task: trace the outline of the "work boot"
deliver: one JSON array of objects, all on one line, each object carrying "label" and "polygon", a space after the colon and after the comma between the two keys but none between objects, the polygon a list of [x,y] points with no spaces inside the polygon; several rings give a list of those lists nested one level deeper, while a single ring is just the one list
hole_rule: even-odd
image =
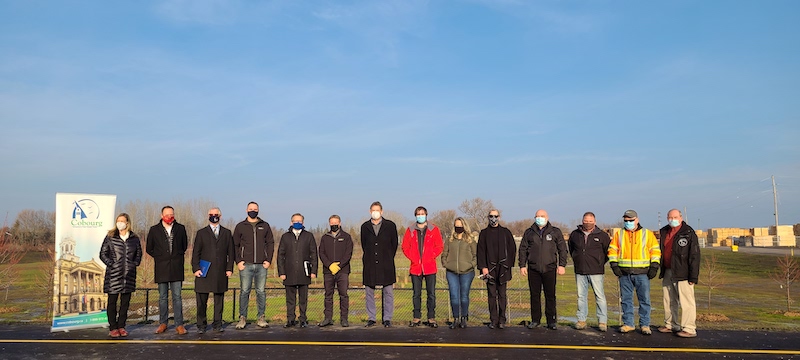
[{"label": "work boot", "polygon": [[641,327],[641,333],[644,335],[652,335],[652,331],[650,327],[651,326],[645,326]]},{"label": "work boot", "polygon": [[600,323],[598,327],[600,332],[607,332],[607,324],[605,323]]},{"label": "work boot", "polygon": [[179,335],[183,335],[187,334],[187,331],[183,325],[178,325],[176,328],[176,333]]},{"label": "work boot", "polygon": [[619,329],[619,332],[622,333],[628,333],[635,330],[635,328],[631,326],[626,325],[622,325]]},{"label": "work boot", "polygon": [[268,323],[266,322],[264,314],[258,317],[258,319],[256,325],[261,328],[266,328],[268,327]]},{"label": "work boot", "polygon": [[243,329],[245,328],[247,324],[246,317],[244,316],[240,316],[239,321],[235,327],[237,329]]},{"label": "work boot", "polygon": [[450,325],[449,326],[450,329],[455,329],[460,327],[460,323],[458,318],[454,317],[454,318]]},{"label": "work boot", "polygon": [[587,325],[585,321],[578,321],[575,325],[575,329],[578,330],[582,330],[586,329]]}]

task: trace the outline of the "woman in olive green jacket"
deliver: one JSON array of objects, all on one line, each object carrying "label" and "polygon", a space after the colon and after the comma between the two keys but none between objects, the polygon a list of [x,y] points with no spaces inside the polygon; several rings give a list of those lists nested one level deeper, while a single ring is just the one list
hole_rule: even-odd
[{"label": "woman in olive green jacket", "polygon": [[466,328],[469,315],[469,296],[471,285],[475,275],[477,246],[477,240],[470,230],[466,221],[459,216],[454,222],[454,230],[451,236],[444,244],[444,249],[441,256],[443,266],[446,270],[446,277],[448,282],[453,319],[449,329]]}]

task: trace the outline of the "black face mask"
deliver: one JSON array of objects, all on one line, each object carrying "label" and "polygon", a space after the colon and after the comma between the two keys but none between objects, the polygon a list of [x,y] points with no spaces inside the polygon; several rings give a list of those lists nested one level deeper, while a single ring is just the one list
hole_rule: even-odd
[{"label": "black face mask", "polygon": [[251,219],[256,219],[258,215],[259,212],[257,211],[248,211],[247,213],[248,217],[253,218]]},{"label": "black face mask", "polygon": [[489,224],[492,226],[494,226],[498,224],[499,220],[499,218],[494,218],[490,217],[489,220]]},{"label": "black face mask", "polygon": [[456,233],[460,234],[464,232],[464,227],[455,227],[455,229],[454,229]]},{"label": "black face mask", "polygon": [[332,233],[335,233],[339,231],[340,227],[339,225],[330,225],[330,229]]},{"label": "black face mask", "polygon": [[219,222],[220,220],[220,215],[209,215],[209,220],[210,222],[215,224]]}]

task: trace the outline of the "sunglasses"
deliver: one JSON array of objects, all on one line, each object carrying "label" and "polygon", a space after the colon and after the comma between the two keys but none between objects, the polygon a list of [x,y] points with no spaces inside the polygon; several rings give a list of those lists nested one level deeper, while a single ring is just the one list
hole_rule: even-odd
[{"label": "sunglasses", "polygon": [[492,219],[496,219],[499,218],[499,215],[489,215],[488,218]]}]

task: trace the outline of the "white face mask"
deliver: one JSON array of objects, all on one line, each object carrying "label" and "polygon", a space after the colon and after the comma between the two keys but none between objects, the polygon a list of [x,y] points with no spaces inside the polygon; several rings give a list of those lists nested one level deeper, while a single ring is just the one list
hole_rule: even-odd
[{"label": "white face mask", "polygon": [[379,211],[372,211],[371,214],[371,218],[375,220],[377,220],[381,218],[381,212]]},{"label": "white face mask", "polygon": [[119,231],[125,230],[127,227],[127,223],[125,222],[118,222],[117,221],[116,226]]}]

